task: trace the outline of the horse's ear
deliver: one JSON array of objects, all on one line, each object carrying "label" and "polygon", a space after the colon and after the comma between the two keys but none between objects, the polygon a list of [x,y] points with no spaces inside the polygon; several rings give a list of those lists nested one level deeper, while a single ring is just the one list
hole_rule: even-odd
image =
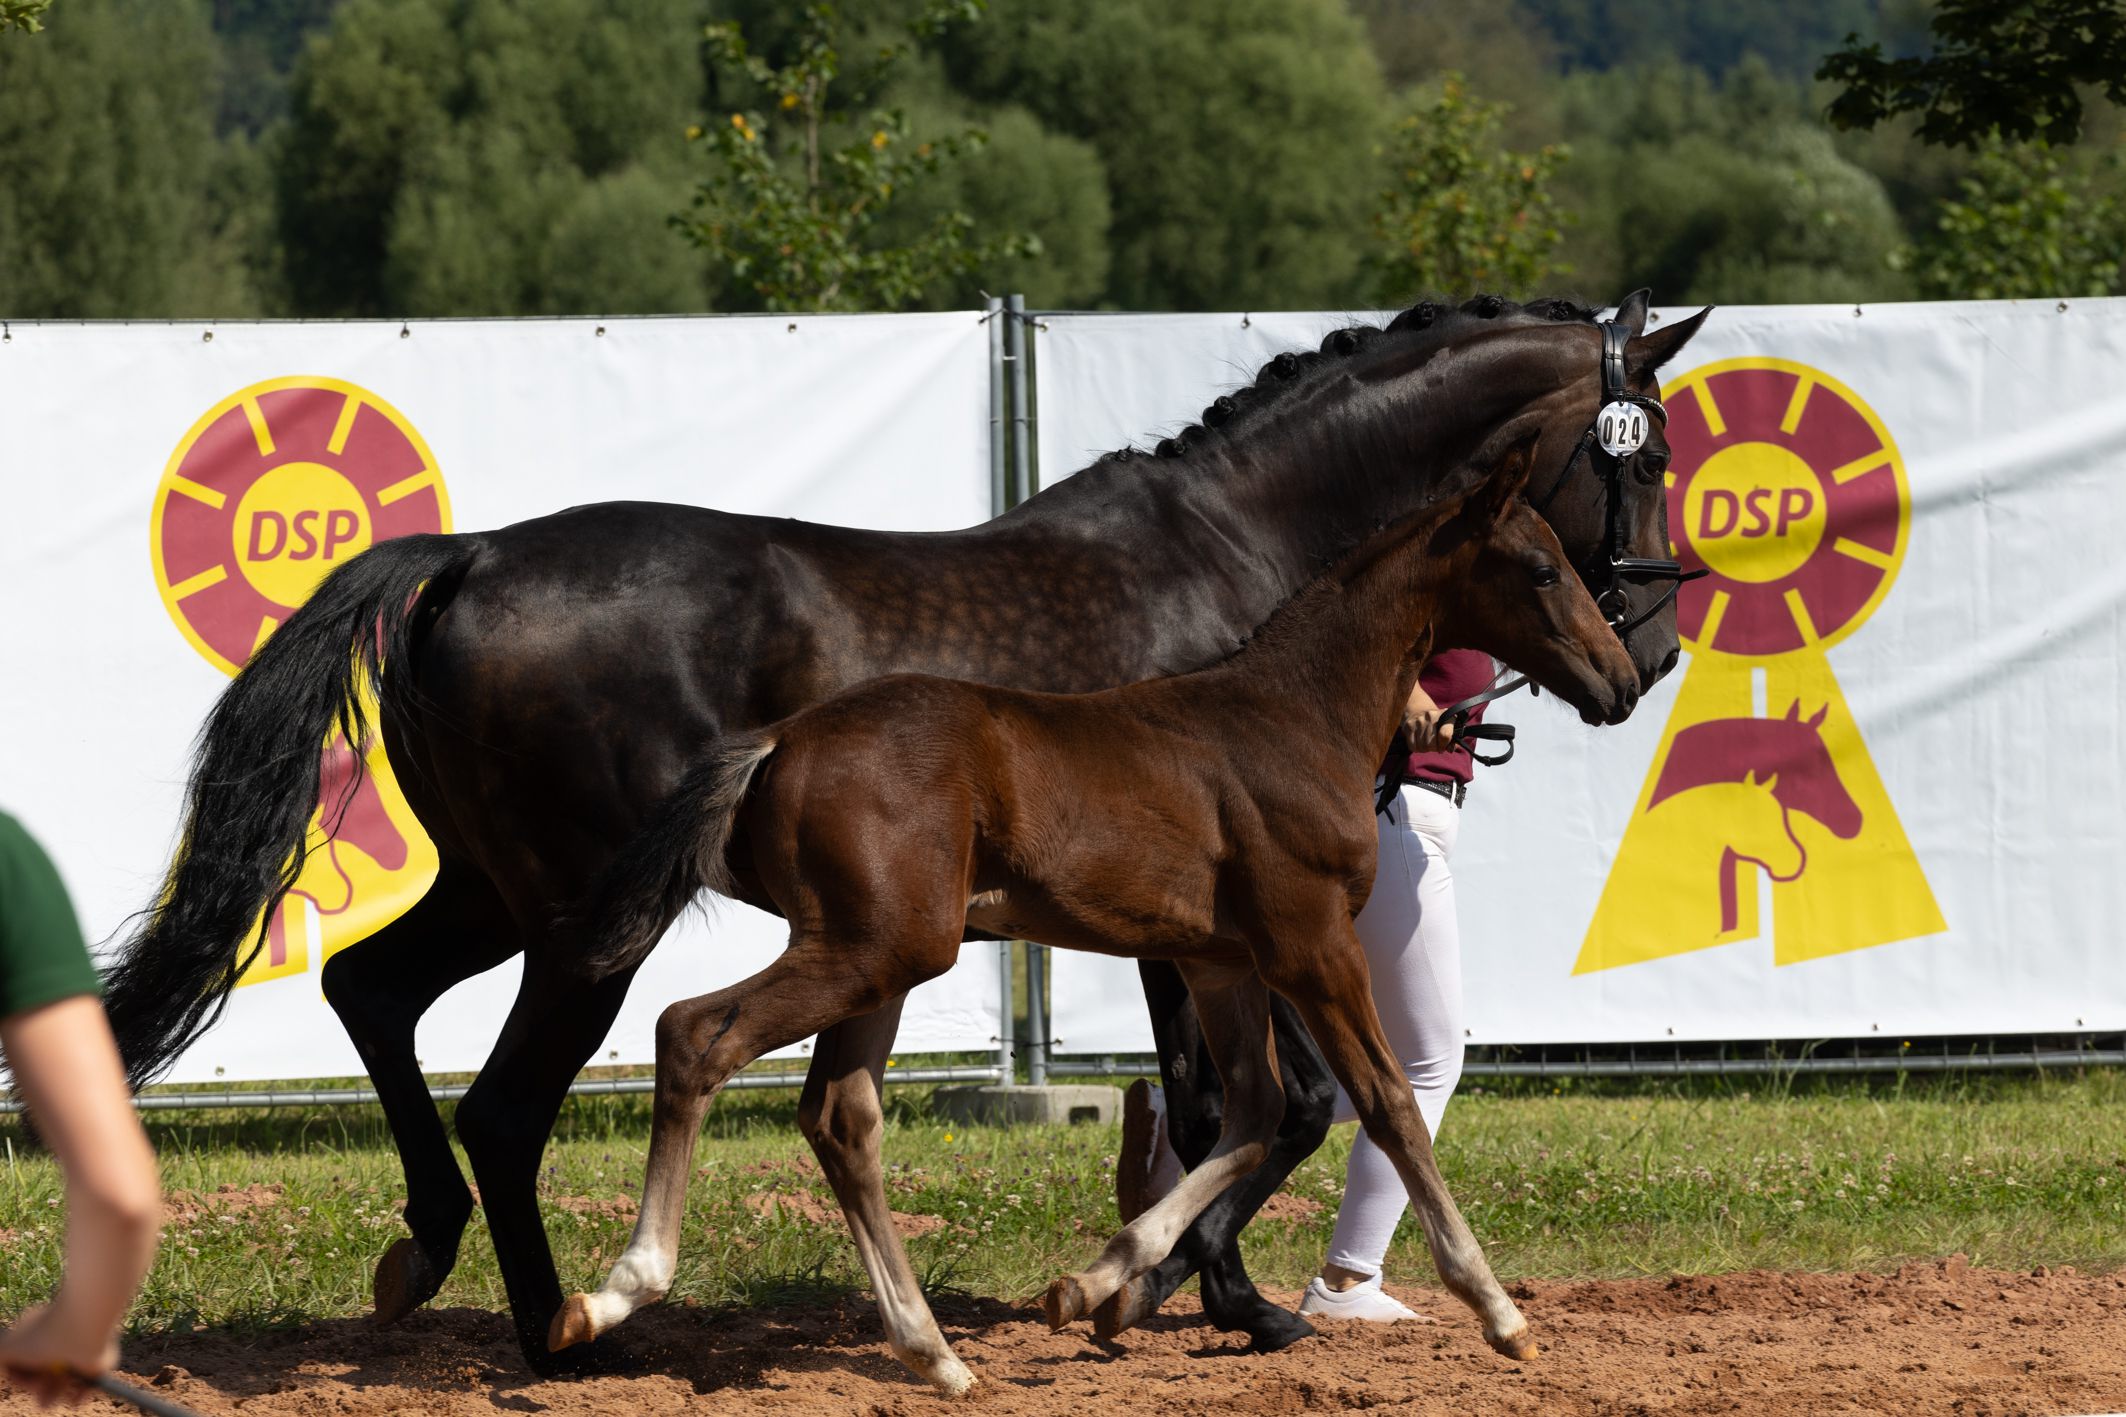
[{"label": "horse's ear", "polygon": [[1650,304],[1650,289],[1642,288],[1631,293],[1618,305],[1615,320],[1629,329],[1635,339],[1643,334]]},{"label": "horse's ear", "polygon": [[1799,703],[1798,698],[1790,703],[1789,711],[1783,716],[1786,722],[1800,722]]},{"label": "horse's ear", "polygon": [[1807,725],[1813,729],[1820,729],[1827,717],[1828,707],[1827,702],[1805,721]]},{"label": "horse's ear", "polygon": [[1494,525],[1503,520],[1515,499],[1525,494],[1529,483],[1534,460],[1534,450],[1540,436],[1541,428],[1535,425],[1520,435],[1502,452],[1489,475],[1471,495],[1465,506],[1467,512],[1483,524]]},{"label": "horse's ear", "polygon": [[1637,379],[1651,374],[1663,367],[1683,348],[1698,331],[1714,308],[1708,305],[1692,316],[1630,340],[1626,347],[1627,378]]}]

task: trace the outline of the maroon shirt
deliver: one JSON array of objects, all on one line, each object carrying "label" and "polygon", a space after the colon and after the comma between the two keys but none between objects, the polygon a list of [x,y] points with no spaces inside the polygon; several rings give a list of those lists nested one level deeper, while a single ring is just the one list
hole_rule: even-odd
[{"label": "maroon shirt", "polygon": [[[1433,656],[1422,668],[1418,683],[1441,709],[1489,689],[1497,673],[1490,656],[1475,650],[1448,650]],[[1472,779],[1474,763],[1471,748],[1465,743],[1458,743],[1447,751],[1413,753],[1408,760],[1407,775],[1411,779],[1466,783]],[[1470,711],[1469,722],[1480,722],[1488,705],[1481,705]]]}]

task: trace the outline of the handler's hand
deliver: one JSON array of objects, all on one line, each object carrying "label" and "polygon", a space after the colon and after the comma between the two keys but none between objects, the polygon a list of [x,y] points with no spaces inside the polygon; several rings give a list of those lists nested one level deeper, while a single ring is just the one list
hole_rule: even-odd
[{"label": "handler's hand", "polygon": [[67,1318],[57,1308],[40,1306],[25,1311],[14,1325],[0,1335],[0,1370],[4,1370],[7,1382],[30,1393],[43,1407],[59,1403],[78,1404],[91,1392],[83,1379],[105,1375],[115,1367],[120,1353],[116,1337],[110,1333],[72,1334]]},{"label": "handler's hand", "polygon": [[1439,707],[1422,688],[1414,686],[1403,715],[1403,732],[1414,753],[1444,751],[1454,746],[1454,725],[1442,721]]}]

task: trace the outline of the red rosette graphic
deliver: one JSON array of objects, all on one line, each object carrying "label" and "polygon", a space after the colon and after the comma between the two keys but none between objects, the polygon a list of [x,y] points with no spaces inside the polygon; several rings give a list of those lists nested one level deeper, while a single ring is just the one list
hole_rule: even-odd
[{"label": "red rosette graphic", "polygon": [[290,377],[252,385],[224,399],[193,425],[173,452],[158,487],[151,519],[151,545],[158,590],[174,621],[196,649],[231,675],[331,570],[374,543],[411,533],[448,531],[451,519],[446,491],[429,450],[412,424],[381,398],[349,382],[321,377]]},{"label": "red rosette graphic", "polygon": [[1881,420],[1849,388],[1807,365],[1769,358],[1742,358],[1698,368],[1668,385],[1669,520],[1677,557],[1685,567],[1711,573],[1685,586],[1679,598],[1679,632],[1693,650],[1760,659],[1825,648],[1854,631],[1886,596],[1904,556],[1909,525],[1909,493],[1903,461]]}]

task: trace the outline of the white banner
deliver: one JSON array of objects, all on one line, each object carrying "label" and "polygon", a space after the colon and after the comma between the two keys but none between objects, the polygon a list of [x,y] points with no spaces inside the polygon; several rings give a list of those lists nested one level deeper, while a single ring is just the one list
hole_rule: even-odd
[{"label": "white banner", "polygon": [[[1674,449],[1670,520],[1680,556],[1715,573],[1683,591],[1684,662],[1622,727],[1590,731],[1549,700],[1512,699],[1497,716],[1522,726],[1512,766],[1478,773],[1455,861],[1470,1041],[1481,1044],[2078,1031],[2126,1027],[2126,984],[2113,933],[2126,912],[2126,807],[2121,800],[2121,680],[2126,670],[2126,300],[1720,309],[1664,376]],[[1045,316],[1038,351],[1042,477],[1051,482],[1103,450],[1173,432],[1282,348],[1311,347],[1346,316]],[[1150,1043],[1132,964],[1061,952],[1054,958],[1055,1046],[1070,1053],[1144,1050]]]},{"label": "white banner", "polygon": [[[978,312],[930,315],[581,321],[172,325],[11,325],[0,344],[0,734],[7,746],[0,798],[52,850],[93,941],[151,900],[174,838],[191,739],[270,608],[370,538],[421,530],[492,528],[586,502],[638,498],[895,530],[960,528],[989,516],[989,336]],[[234,995],[228,1014],[177,1066],[172,1081],[355,1075],[362,1067],[317,988],[323,955],[405,907],[435,868],[431,850],[387,777],[355,807],[369,834],[316,855],[276,927],[273,954]],[[707,928],[691,917],[649,960],[596,1062],[649,1062],[656,1016],[668,1002],[734,982],[763,966],[787,941],[781,920],[726,904]],[[974,946],[952,973],[912,996],[898,1044],[906,1052],[994,1048],[999,1001],[996,950]],[[448,993],[423,1020],[419,1054],[429,1071],[476,1070],[509,1008],[520,966],[515,960]],[[218,449],[241,445],[250,469],[230,484]]]}]

